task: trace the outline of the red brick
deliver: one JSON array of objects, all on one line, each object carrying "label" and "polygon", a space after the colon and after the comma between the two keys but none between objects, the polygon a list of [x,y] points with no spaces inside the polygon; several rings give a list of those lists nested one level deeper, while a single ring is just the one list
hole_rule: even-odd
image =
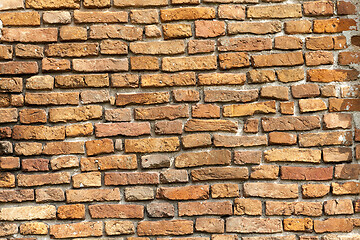
[{"label": "red brick", "polygon": [[270,132],[269,135],[269,144],[282,145],[295,145],[297,142],[297,135],[295,134],[286,133],[282,132]]},{"label": "red brick", "polygon": [[67,71],[71,69],[71,65],[69,60],[65,59],[46,58],[42,59],[42,70],[45,72],[50,72],[63,71]]},{"label": "red brick", "polygon": [[338,61],[340,65],[346,65],[359,64],[360,62],[360,52],[340,52],[338,56]]},{"label": "red brick", "polygon": [[337,11],[338,15],[351,15],[356,14],[356,8],[354,4],[350,2],[344,1],[338,1],[337,4]]},{"label": "red brick", "polygon": [[20,167],[20,159],[17,157],[0,157],[0,169],[3,170],[12,170],[19,169]]},{"label": "red brick", "polygon": [[193,181],[198,181],[219,180],[236,180],[234,179],[241,180],[248,179],[248,169],[243,167],[231,167],[233,168],[225,167],[208,167],[210,168],[196,169],[191,171],[191,176]]},{"label": "red brick", "polygon": [[30,189],[24,189],[20,190],[1,190],[0,193],[0,202],[11,202],[18,203],[28,201],[32,201],[35,199],[34,196],[34,190]]}]

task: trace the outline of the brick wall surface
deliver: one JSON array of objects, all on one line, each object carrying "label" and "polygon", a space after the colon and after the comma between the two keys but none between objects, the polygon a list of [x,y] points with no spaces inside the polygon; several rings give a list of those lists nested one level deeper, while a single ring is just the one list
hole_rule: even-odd
[{"label": "brick wall surface", "polygon": [[360,52],[359,15],[360,5],[357,0],[310,1],[294,0],[0,0],[0,239],[51,239],[197,240],[360,240],[360,88],[359,73]]}]

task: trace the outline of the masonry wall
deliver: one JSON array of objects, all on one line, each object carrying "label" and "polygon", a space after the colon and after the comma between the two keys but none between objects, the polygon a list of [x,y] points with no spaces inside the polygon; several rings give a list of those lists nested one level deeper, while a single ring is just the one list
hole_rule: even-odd
[{"label": "masonry wall", "polygon": [[183,240],[359,240],[360,214],[360,98],[359,65],[360,59],[359,8],[358,1],[208,0],[0,0],[1,39],[0,56],[0,239],[73,239]]}]

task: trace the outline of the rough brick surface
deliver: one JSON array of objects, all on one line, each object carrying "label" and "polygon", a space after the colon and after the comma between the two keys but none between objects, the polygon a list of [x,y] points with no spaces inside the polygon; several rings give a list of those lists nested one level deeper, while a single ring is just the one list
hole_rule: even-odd
[{"label": "rough brick surface", "polygon": [[360,192],[360,67],[359,1],[353,0],[314,0],[296,1],[274,0],[0,0],[0,239],[46,239],[197,240],[359,240]]}]

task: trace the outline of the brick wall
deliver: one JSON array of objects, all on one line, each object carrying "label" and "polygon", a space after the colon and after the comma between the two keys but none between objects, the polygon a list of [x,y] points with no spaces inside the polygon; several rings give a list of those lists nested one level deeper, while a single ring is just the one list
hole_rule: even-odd
[{"label": "brick wall", "polygon": [[360,60],[359,5],[357,1],[239,0],[0,0],[1,39],[0,56],[0,239],[51,239],[201,240],[359,240],[360,214],[360,99],[359,64]]}]

